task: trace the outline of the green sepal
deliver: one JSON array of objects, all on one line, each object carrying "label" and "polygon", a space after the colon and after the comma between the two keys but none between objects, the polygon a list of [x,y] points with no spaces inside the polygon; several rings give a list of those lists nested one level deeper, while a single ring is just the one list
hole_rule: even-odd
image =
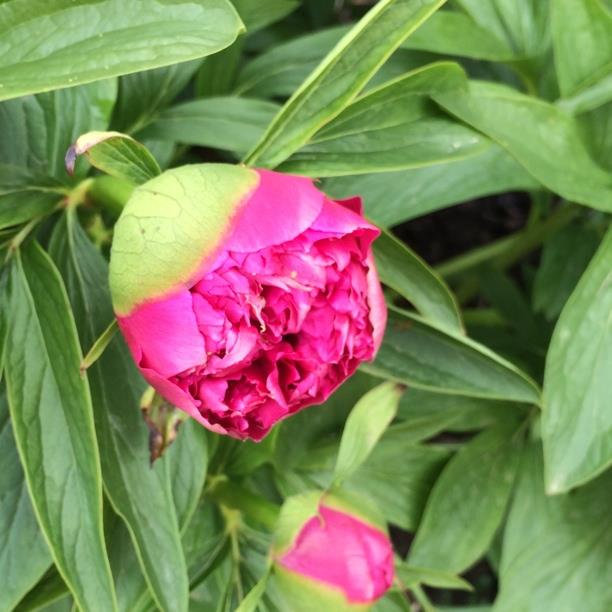
[{"label": "green sepal", "polygon": [[246,167],[223,164],[202,164],[184,166],[169,170],[136,188],[126,205],[115,227],[110,264],[110,285],[115,313],[124,316],[143,303],[161,298],[190,283],[212,258],[229,233],[240,206],[258,185],[259,177],[255,171]]},{"label": "green sepal", "polygon": [[316,580],[302,576],[276,565],[272,569],[268,581],[266,590],[275,601],[282,605],[281,609],[297,612],[321,612],[325,611],[344,612],[366,612],[371,609],[372,604],[366,603],[350,603],[340,589]]}]

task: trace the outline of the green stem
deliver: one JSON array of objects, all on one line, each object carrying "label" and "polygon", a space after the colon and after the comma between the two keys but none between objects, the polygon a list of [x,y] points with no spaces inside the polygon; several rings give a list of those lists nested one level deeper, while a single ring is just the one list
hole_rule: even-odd
[{"label": "green stem", "polygon": [[245,516],[254,520],[272,531],[275,527],[280,509],[277,505],[270,502],[264,498],[252,493],[240,485],[230,481],[223,477],[220,477],[212,482],[208,492],[210,496],[223,506],[227,508],[240,511]]},{"label": "green stem", "polygon": [[114,218],[118,218],[131,195],[134,189],[134,185],[124,180],[109,176],[99,176],[94,179],[89,189],[88,194],[92,201],[108,212]]},{"label": "green stem", "polygon": [[431,602],[423,589],[420,585],[416,585],[412,587],[411,586],[411,590],[416,600],[417,600],[424,612],[436,612],[436,609],[432,602]]},{"label": "green stem", "polygon": [[114,336],[118,328],[117,321],[115,318],[96,340],[93,345],[83,359],[80,368],[82,374],[98,360],[101,356]]}]

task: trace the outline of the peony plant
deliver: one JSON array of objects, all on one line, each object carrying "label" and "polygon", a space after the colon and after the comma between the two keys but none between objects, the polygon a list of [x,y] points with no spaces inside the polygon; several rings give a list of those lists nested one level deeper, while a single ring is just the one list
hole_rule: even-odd
[{"label": "peony plant", "polygon": [[571,611],[608,612],[612,607],[609,521],[612,480],[612,409],[608,382],[612,360],[612,178],[612,3],[601,0],[0,0],[0,612],[361,612]]}]

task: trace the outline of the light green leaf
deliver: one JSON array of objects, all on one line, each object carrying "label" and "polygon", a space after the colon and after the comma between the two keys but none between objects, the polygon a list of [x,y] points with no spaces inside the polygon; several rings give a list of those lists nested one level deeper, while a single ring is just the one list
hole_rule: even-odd
[{"label": "light green leaf", "polygon": [[384,230],[374,244],[374,253],[380,280],[410,302],[426,318],[439,325],[461,333],[463,329],[460,312],[454,297],[442,279],[419,257],[403,243]]},{"label": "light green leaf", "polygon": [[36,583],[52,563],[52,559],[33,510],[29,496],[14,439],[4,389],[0,393],[0,457],[0,610],[11,610]]},{"label": "light green leaf", "polygon": [[542,427],[545,455],[547,490],[551,493],[561,493],[590,480],[612,464],[612,442],[609,433],[612,428],[612,396],[609,385],[612,367],[612,230],[610,228],[563,310],[555,329],[547,357],[544,387],[544,409]]},{"label": "light green leaf", "polygon": [[58,204],[61,198],[66,195],[66,190],[58,183],[52,179],[34,175],[22,167],[10,165],[0,164],[0,229],[16,225],[47,214],[51,213]]},{"label": "light green leaf", "polygon": [[324,182],[325,191],[336,198],[344,198],[358,194],[363,198],[366,215],[379,225],[388,227],[461,202],[488,195],[510,191],[524,191],[537,189],[539,185],[511,156],[498,146],[490,142],[488,146],[476,155],[461,159],[453,158],[444,163],[401,171],[332,178]]},{"label": "light green leaf", "polygon": [[272,123],[260,142],[246,158],[246,163],[269,167],[276,166],[308,141],[313,134],[341,112],[403,40],[443,4],[445,0],[382,0],[365,15],[336,46],[288,101]]},{"label": "light green leaf", "polygon": [[374,362],[361,366],[366,372],[427,390],[473,397],[510,400],[528,403],[539,403],[539,391],[536,384],[520,370],[485,347],[461,335],[436,327],[417,316],[389,306],[389,318],[383,343]]},{"label": "light green leaf", "polygon": [[334,483],[339,484],[358,469],[365,461],[396,414],[402,391],[401,387],[394,383],[386,382],[374,388],[361,398],[353,408],[346,422],[342,436],[336,464],[334,471]]},{"label": "light green leaf", "polygon": [[509,422],[485,431],[462,447],[444,468],[433,488],[409,554],[409,564],[458,573],[462,573],[486,553],[503,518],[512,490],[520,458],[521,440],[513,437],[517,429],[516,422]]},{"label": "light green leaf", "polygon": [[[426,501],[432,486],[451,453],[441,446],[418,444],[404,424],[390,426],[361,467],[342,483],[342,490],[375,500],[386,521],[410,531],[416,530]],[[309,489],[325,489],[331,485],[338,452],[338,442],[323,445],[310,445],[307,452],[292,470],[279,468],[275,478],[284,496],[295,495]]]},{"label": "light green leaf", "polygon": [[8,397],[14,433],[36,515],[48,542],[55,562],[80,607],[84,609],[116,609],[115,596],[102,533],[102,493],[98,447],[95,436],[89,387],[86,380],[80,377],[79,365],[82,358],[75,326],[61,279],[52,262],[36,243],[30,243],[26,249],[15,255],[8,284],[8,329],[5,362]]},{"label": "light green leaf", "polygon": [[336,27],[307,34],[275,46],[260,55],[246,64],[239,74],[234,94],[265,98],[288,97],[296,90],[327,54],[350,29],[346,26]]},{"label": "light green leaf", "polygon": [[[12,100],[0,104],[0,133],[4,134],[0,142],[0,163],[26,167],[35,174],[53,176],[65,182],[68,178],[64,163],[64,156],[67,150],[80,134],[90,131],[107,129],[117,93],[117,84],[114,78],[95,83]],[[86,169],[77,168],[77,174],[82,175]],[[0,15],[5,5],[0,4]]]},{"label": "light green leaf", "polygon": [[564,98],[573,96],[593,86],[602,79],[610,79],[612,71],[612,12],[599,0],[551,0],[551,16],[556,70],[561,92]]},{"label": "light green leaf", "polygon": [[594,162],[581,139],[576,122],[562,110],[541,100],[520,93],[508,87],[493,83],[471,82],[468,91],[434,95],[437,102],[450,112],[483,132],[502,146],[523,165],[528,172],[550,189],[567,199],[602,210],[612,211],[612,176]]},{"label": "light green leaf", "polygon": [[242,154],[251,148],[261,136],[280,107],[275,103],[261,100],[233,97],[214,97],[184,103],[173,107],[161,113],[158,118],[139,135],[144,138],[167,140],[184,144],[216,148]]},{"label": "light green leaf", "polygon": [[421,584],[440,589],[454,589],[472,591],[473,587],[465,580],[454,574],[437,569],[416,566],[412,564],[403,563],[398,565],[396,569],[397,575],[402,584],[408,588]]},{"label": "light green leaf", "polygon": [[160,68],[138,72],[122,76],[119,80],[119,91],[112,118],[111,129],[121,132],[133,134],[147,125],[157,117],[158,113],[168,106],[186,86],[202,62],[198,60],[183,62]]},{"label": "light green leaf", "polygon": [[[143,0],[103,0],[93,3],[82,0],[6,0],[0,4],[0,36],[6,48],[0,61],[0,100],[75,85],[203,57],[227,47],[244,28],[231,4],[225,0],[164,0],[154,3]],[[45,33],[44,44],[23,44],[28,39],[39,40],[41,31]]]},{"label": "light green leaf", "polygon": [[402,44],[403,48],[423,50],[446,55],[453,55],[493,61],[508,61],[515,58],[515,53],[505,40],[497,38],[491,30],[475,22],[467,15],[459,12],[442,10],[436,13]]},{"label": "light green leaf", "polygon": [[536,310],[543,313],[549,321],[555,319],[559,314],[583,273],[596,250],[601,239],[595,229],[584,224],[574,223],[554,234],[545,242],[542,252],[540,265],[537,270],[533,290],[533,305]]},{"label": "light green leaf", "polygon": [[[126,522],[147,581],[159,607],[170,610],[185,611],[187,606],[188,588],[187,571],[180,541],[179,527],[174,506],[167,461],[150,466],[149,431],[140,414],[140,398],[146,387],[121,337],[117,334],[101,357],[87,372],[91,384],[95,422],[100,444],[102,468],[106,493],[114,509]],[[74,214],[68,214],[57,225],[49,248],[65,279],[83,346],[91,346],[113,316],[108,289],[108,266],[78,224]]]},{"label": "light green leaf", "polygon": [[454,0],[458,5],[468,14],[477,25],[488,31],[514,51],[516,57],[531,57],[538,56],[546,52],[550,46],[551,39],[550,32],[549,0],[489,0],[484,3],[480,0]]},{"label": "light green leaf", "polygon": [[569,494],[552,497],[545,496],[542,472],[541,448],[538,444],[531,449],[522,460],[517,491],[510,510],[504,535],[500,575],[500,591],[494,607],[495,612],[540,612],[545,609],[560,612],[574,612],[578,609],[593,612],[608,612],[612,607],[612,582],[608,579],[612,572],[612,531],[610,521],[610,491],[612,487],[612,472],[608,472],[597,480]]},{"label": "light green leaf", "polygon": [[128,136],[117,132],[101,132],[96,131],[82,134],[67,151],[65,160],[68,173],[73,174],[76,159],[80,155],[85,155],[91,165],[111,176],[140,185],[161,174],[161,170],[156,160],[145,146]]}]

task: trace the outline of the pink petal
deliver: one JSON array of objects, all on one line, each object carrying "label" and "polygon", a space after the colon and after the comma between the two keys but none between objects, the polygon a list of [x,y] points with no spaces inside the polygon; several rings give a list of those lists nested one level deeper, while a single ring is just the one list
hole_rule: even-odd
[{"label": "pink petal", "polygon": [[307,178],[282,174],[266,170],[258,169],[260,183],[255,191],[243,206],[237,217],[234,229],[225,243],[225,249],[240,252],[251,252],[291,240],[307,229],[320,213],[326,196],[314,187],[311,180]]},{"label": "pink petal", "polygon": [[150,368],[163,377],[172,376],[206,362],[206,356],[203,338],[199,331],[193,308],[191,295],[188,290],[182,289],[177,293],[158,301],[146,303],[138,307],[127,316],[118,318],[118,322],[138,365],[144,368]]},{"label": "pink petal", "polygon": [[369,318],[373,328],[374,352],[373,358],[379,349],[383,339],[387,320],[387,309],[384,296],[375,265],[373,254],[370,249],[367,259],[367,264],[369,268],[367,274],[367,289],[368,303],[370,307]]},{"label": "pink petal", "polygon": [[370,603],[384,594],[391,585],[394,576],[393,553],[389,539],[383,532],[346,513],[321,505],[319,509],[319,516],[312,517],[302,528],[294,544],[289,551],[280,558],[279,564],[288,570],[340,589],[351,603]]},{"label": "pink petal", "polygon": [[367,246],[380,234],[380,230],[374,225],[368,221],[360,214],[361,202],[360,198],[352,198],[348,200],[337,202],[326,198],[320,214],[312,224],[311,229],[318,231],[343,235],[363,230],[368,237]]}]

